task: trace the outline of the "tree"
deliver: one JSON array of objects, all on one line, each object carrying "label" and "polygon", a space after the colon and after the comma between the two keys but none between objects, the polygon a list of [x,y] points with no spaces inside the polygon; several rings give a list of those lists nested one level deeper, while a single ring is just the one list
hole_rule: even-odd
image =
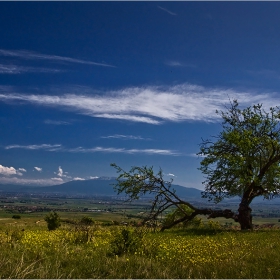
[{"label": "tree", "polygon": [[82,218],[80,221],[81,226],[82,225],[89,226],[93,225],[95,222],[93,219],[93,218],[85,216],[83,217]]},{"label": "tree", "polygon": [[132,167],[130,171],[127,172],[120,167],[113,163],[111,166],[115,168],[120,174],[117,179],[117,183],[113,186],[119,194],[124,192],[127,197],[127,201],[131,201],[136,200],[143,196],[147,196],[151,197],[152,201],[150,208],[148,208],[143,218],[144,221],[154,221],[163,213],[168,209],[174,207],[180,210],[180,215],[174,216],[175,217],[161,226],[161,231],[168,229],[180,223],[186,222],[190,221],[198,215],[208,215],[208,218],[214,218],[218,217],[233,218],[236,214],[228,209],[223,210],[201,209],[197,208],[190,203],[181,199],[181,198],[176,195],[176,190],[172,188],[172,180],[168,181],[164,180],[162,170],[155,174],[152,167]]},{"label": "tree", "polygon": [[133,167],[127,172],[115,164],[111,164],[120,174],[114,187],[118,194],[124,192],[127,196],[129,201],[138,199],[142,196],[150,195],[152,199],[151,206],[146,213],[145,220],[154,220],[170,207],[179,209],[180,214],[168,224],[164,224],[160,230],[164,230],[182,222],[188,222],[198,215],[206,215],[210,218],[223,217],[233,219],[240,224],[242,230],[252,229],[251,203],[255,197],[262,196],[268,200],[280,194],[280,128],[279,124],[280,118],[280,112],[278,108],[270,108],[269,112],[264,111],[261,104],[241,110],[237,101],[233,101],[230,108],[225,112],[216,111],[223,118],[222,130],[218,136],[214,137],[215,141],[203,140],[200,146],[199,156],[203,156],[200,169],[206,176],[204,183],[205,189],[202,196],[217,203],[228,197],[240,196],[241,200],[237,214],[229,209],[222,210],[204,209],[198,208],[177,196],[175,191],[172,187],[172,181],[164,181],[162,170],[155,174],[152,167]]},{"label": "tree", "polygon": [[238,214],[234,219],[240,223],[242,229],[252,229],[252,218],[250,205],[254,198],[262,195],[267,200],[279,195],[280,190],[280,128],[279,124],[280,118],[280,112],[278,108],[270,108],[269,112],[265,111],[260,104],[241,110],[238,106],[238,102],[235,100],[226,112],[217,112],[223,119],[222,125],[223,129],[221,133],[216,137],[214,142],[210,140],[204,140],[201,145],[199,155],[203,156],[200,169],[206,176],[206,180],[204,181],[205,189],[202,196],[219,203],[223,198],[237,196],[241,196],[241,201],[239,205]]},{"label": "tree", "polygon": [[47,226],[50,231],[53,230],[54,230],[60,227],[61,223],[60,221],[60,217],[57,212],[53,211],[49,213],[44,219],[47,223]]},{"label": "tree", "polygon": [[14,219],[21,219],[21,216],[17,214],[16,214],[11,217]]}]

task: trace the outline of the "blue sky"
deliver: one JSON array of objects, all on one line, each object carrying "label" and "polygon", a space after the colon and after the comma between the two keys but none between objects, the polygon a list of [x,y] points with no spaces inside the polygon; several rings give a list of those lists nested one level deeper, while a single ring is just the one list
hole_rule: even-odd
[{"label": "blue sky", "polygon": [[109,166],[114,162],[126,169],[136,165],[154,166],[155,171],[161,166],[167,178],[173,178],[176,184],[202,189],[203,176],[198,169],[200,159],[196,156],[201,140],[217,134],[221,128],[221,120],[214,111],[225,109],[231,99],[237,99],[243,107],[262,102],[265,108],[279,105],[280,57],[280,2],[0,2],[0,183],[40,185],[51,185],[73,180],[89,179],[104,176],[116,176],[115,170]]}]

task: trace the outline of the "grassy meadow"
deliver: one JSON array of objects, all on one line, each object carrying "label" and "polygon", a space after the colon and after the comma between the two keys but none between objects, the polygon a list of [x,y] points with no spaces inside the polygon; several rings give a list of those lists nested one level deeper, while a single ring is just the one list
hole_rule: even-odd
[{"label": "grassy meadow", "polygon": [[155,278],[236,278],[280,278],[280,268],[279,264],[280,256],[279,229],[264,229],[251,232],[242,232],[230,229],[222,229],[218,222],[211,221],[202,223],[195,228],[178,228],[160,232],[156,229],[151,229],[144,227],[116,226],[102,226],[100,222],[90,226],[69,224],[63,223],[59,229],[52,231],[48,231],[45,222],[28,224],[18,220],[19,222],[0,224],[0,278],[57,278]]}]

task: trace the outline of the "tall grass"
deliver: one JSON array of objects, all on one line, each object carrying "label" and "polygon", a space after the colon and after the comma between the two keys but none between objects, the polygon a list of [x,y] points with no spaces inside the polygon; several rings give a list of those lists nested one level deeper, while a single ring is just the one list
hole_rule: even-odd
[{"label": "tall grass", "polygon": [[14,228],[1,228],[0,233],[0,278],[31,278],[35,279],[52,278],[79,278],[170,278],[228,278],[232,279],[247,278],[280,278],[280,268],[279,264],[280,256],[279,230],[266,230],[251,232],[230,231],[220,230],[213,228],[204,228],[193,230],[183,230],[179,229],[162,232],[150,232],[145,229],[136,229],[125,227],[104,227],[94,226],[86,230],[75,228],[63,228],[53,231],[49,231],[42,229],[28,229],[24,231]]}]

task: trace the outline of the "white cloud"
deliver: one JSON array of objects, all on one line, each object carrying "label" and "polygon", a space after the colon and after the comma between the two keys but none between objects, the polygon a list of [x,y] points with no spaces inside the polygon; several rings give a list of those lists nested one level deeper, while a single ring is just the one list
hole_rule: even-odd
[{"label": "white cloud", "polygon": [[116,135],[106,136],[100,137],[103,138],[108,139],[112,138],[117,139],[124,139],[139,140],[151,140],[148,138],[144,138],[140,136],[127,135],[123,135],[115,134]]},{"label": "white cloud", "polygon": [[35,170],[39,172],[42,172],[42,168],[38,167],[34,167]]},{"label": "white cloud", "polygon": [[167,9],[160,6],[157,6],[158,8],[170,14],[171,15],[176,16],[174,15],[178,15],[177,14],[168,10]]},{"label": "white cloud", "polygon": [[100,177],[96,176],[90,176],[89,179],[98,179]]},{"label": "white cloud", "polygon": [[103,63],[99,63],[91,61],[83,60],[67,57],[52,55],[42,54],[24,50],[14,50],[16,51],[6,50],[0,49],[0,55],[5,56],[16,57],[27,60],[29,59],[40,60],[46,60],[60,62],[64,62],[75,63],[93,65],[107,67],[115,67],[115,66]]},{"label": "white cloud", "polygon": [[113,147],[107,148],[101,147],[89,148],[77,147],[79,148],[69,149],[67,150],[70,152],[79,153],[91,153],[98,152],[113,153],[117,153],[136,154],[145,154],[156,155],[154,154],[163,155],[173,155],[171,156],[181,155],[177,152],[172,150],[156,149],[135,149],[115,148],[111,148]]},{"label": "white cloud", "polygon": [[45,120],[44,122],[45,124],[58,125],[68,125],[71,123],[63,121],[49,120]]},{"label": "white cloud", "polygon": [[93,116],[95,117],[104,118],[114,119],[130,121],[137,122],[142,122],[151,124],[155,124],[156,125],[161,123],[160,121],[156,120],[154,120],[151,118],[139,116],[135,116],[120,114],[97,114]]},{"label": "white cloud", "polygon": [[6,65],[0,64],[0,74],[19,74],[28,72],[43,73],[55,73],[62,72],[62,70],[48,68],[32,67],[27,67],[15,65]]},{"label": "white cloud", "polygon": [[63,170],[60,165],[59,167],[58,167],[58,172],[56,173],[54,172],[57,176],[62,177],[66,177],[68,176],[63,174]]},{"label": "white cloud", "polygon": [[176,177],[174,174],[170,173],[166,174],[169,176]]},{"label": "white cloud", "polygon": [[182,66],[182,63],[181,63],[177,61],[168,61],[164,64],[175,67],[179,67]]},{"label": "white cloud", "polygon": [[[40,186],[48,186],[58,184],[60,184],[64,182],[61,178],[42,179],[29,179],[13,177],[0,177],[0,184],[17,184],[21,185]],[[59,180],[60,179],[62,180]]]},{"label": "white cloud", "polygon": [[58,168],[58,171],[57,175],[61,177],[65,175],[63,175],[63,171],[60,165]]},{"label": "white cloud", "polygon": [[88,89],[78,88],[80,94],[70,94],[52,95],[20,94],[9,92],[0,93],[0,100],[8,102],[15,101],[22,101],[36,105],[45,106],[70,110],[77,113],[94,117],[115,119],[153,124],[159,124],[167,121],[171,122],[196,121],[213,122],[221,119],[216,115],[216,110],[225,110],[224,106],[229,104],[229,99],[237,99],[241,105],[247,106],[258,103],[262,103],[268,108],[280,103],[280,97],[278,93],[261,93],[246,91],[240,92],[232,89],[212,88],[207,88],[200,86],[188,84],[181,84],[176,86],[166,87],[134,87],[126,88],[122,90],[106,92],[98,95],[94,93],[90,94]]},{"label": "white cloud", "polygon": [[27,172],[26,169],[22,168],[17,169],[22,172]]},{"label": "white cloud", "polygon": [[64,182],[62,178],[58,178],[54,177],[56,178],[51,178],[51,180],[58,182],[62,182],[63,183]]},{"label": "white cloud", "polygon": [[17,174],[17,170],[13,167],[7,167],[0,165],[0,174],[3,175],[8,176],[12,175],[16,175]]},{"label": "white cloud", "polygon": [[[179,155],[181,154],[177,152],[172,150],[160,149],[129,149],[121,148],[107,147],[109,148],[103,147],[86,148],[82,147],[70,148],[65,148],[60,145],[56,148],[45,148],[42,150],[53,152],[61,152],[82,153],[93,153],[97,152],[112,153],[116,153],[137,154],[148,154],[152,155],[156,154],[161,155],[169,155],[176,156],[174,155]],[[16,148],[35,150],[34,146],[38,146],[40,150],[40,145],[31,145],[26,146],[16,145],[13,145],[5,147],[5,149],[11,149]],[[67,176],[63,174],[63,169],[59,166],[57,174],[55,171],[54,173],[62,177],[67,177]],[[50,145],[44,144],[47,146],[56,146],[54,145]],[[32,148],[33,149],[28,148],[31,146]]]},{"label": "white cloud", "polygon": [[84,178],[76,177],[72,179],[75,181],[79,181],[78,180],[82,181],[85,180]]},{"label": "white cloud", "polygon": [[60,149],[61,149],[61,145],[59,144],[52,145],[48,144],[42,144],[40,145],[10,145],[5,147],[5,149],[19,149],[36,150],[43,150],[52,151],[56,151]]},{"label": "white cloud", "polygon": [[198,67],[192,64],[187,64],[177,61],[171,60],[169,60],[164,63],[167,65],[173,67],[184,67],[195,68]]}]

